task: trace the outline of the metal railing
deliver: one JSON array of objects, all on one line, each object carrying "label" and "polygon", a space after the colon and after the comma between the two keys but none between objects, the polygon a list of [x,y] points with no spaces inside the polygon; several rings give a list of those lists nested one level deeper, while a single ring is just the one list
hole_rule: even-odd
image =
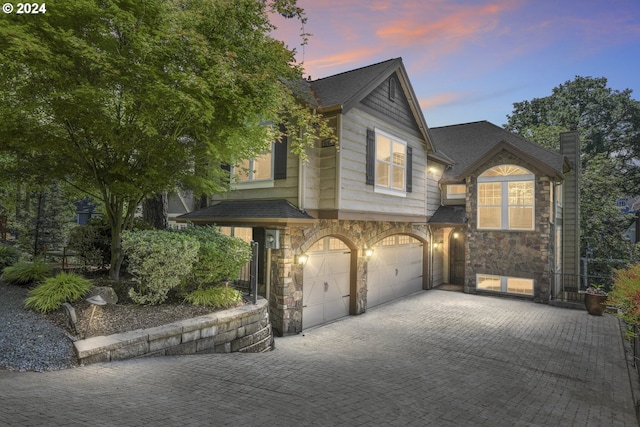
[{"label": "metal railing", "polygon": [[584,301],[584,293],[588,287],[596,284],[604,286],[606,290],[610,289],[612,282],[612,277],[568,274],[557,273],[553,277],[553,282],[551,299],[554,300],[579,303]]},{"label": "metal railing", "polygon": [[252,254],[251,260],[244,266],[236,279],[232,281],[234,287],[240,290],[244,293],[246,298],[254,304],[257,304],[258,288],[258,249],[259,247],[258,242],[253,241],[251,242]]}]

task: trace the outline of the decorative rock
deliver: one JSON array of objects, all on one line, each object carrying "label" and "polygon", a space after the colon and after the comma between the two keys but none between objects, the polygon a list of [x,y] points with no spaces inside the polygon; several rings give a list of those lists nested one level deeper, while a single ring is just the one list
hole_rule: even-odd
[{"label": "decorative rock", "polygon": [[107,304],[117,304],[118,298],[113,288],[105,286],[101,286],[99,287],[95,287],[90,290],[84,298],[87,299],[97,295],[101,296]]},{"label": "decorative rock", "polygon": [[68,303],[66,302],[62,304],[62,305],[64,309],[67,316],[67,325],[75,332],[73,333],[77,333],[76,325],[77,323],[77,317],[75,311],[75,309]]}]

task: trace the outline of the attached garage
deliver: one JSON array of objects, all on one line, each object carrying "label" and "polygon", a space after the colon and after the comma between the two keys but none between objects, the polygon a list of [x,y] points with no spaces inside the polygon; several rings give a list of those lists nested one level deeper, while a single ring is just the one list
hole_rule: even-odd
[{"label": "attached garage", "polygon": [[385,238],[373,247],[374,251],[368,264],[368,274],[367,307],[373,307],[413,293],[423,289],[423,246],[421,242],[407,235],[396,235]]},{"label": "attached garage", "polygon": [[317,241],[307,252],[308,257],[303,270],[303,302],[302,323],[303,329],[326,323],[349,315],[350,295],[351,257],[350,249],[340,239],[328,237]]}]

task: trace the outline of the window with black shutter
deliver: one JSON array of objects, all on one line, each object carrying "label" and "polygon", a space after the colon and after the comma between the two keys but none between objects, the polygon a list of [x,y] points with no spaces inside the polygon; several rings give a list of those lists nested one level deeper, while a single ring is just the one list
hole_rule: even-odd
[{"label": "window with black shutter", "polygon": [[274,179],[279,180],[286,179],[287,175],[287,158],[288,154],[287,143],[287,137],[285,133],[280,141],[276,141],[274,144]]},{"label": "window with black shutter", "polygon": [[407,192],[412,192],[412,148],[404,141],[392,135],[377,129],[367,129],[366,152],[366,184],[375,186],[375,192],[385,192],[391,195],[403,195]]}]

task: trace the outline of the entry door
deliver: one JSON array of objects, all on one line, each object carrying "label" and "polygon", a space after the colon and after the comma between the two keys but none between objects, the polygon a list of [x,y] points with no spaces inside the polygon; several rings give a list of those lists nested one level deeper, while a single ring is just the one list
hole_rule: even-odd
[{"label": "entry door", "polygon": [[451,284],[464,285],[465,271],[465,248],[464,233],[459,232],[451,233],[449,246],[450,254],[450,276],[449,281]]},{"label": "entry door", "polygon": [[307,252],[308,258],[303,270],[303,316],[302,321],[303,329],[323,324],[340,318],[349,315],[351,255],[348,247],[338,239],[329,237],[319,241]]}]

